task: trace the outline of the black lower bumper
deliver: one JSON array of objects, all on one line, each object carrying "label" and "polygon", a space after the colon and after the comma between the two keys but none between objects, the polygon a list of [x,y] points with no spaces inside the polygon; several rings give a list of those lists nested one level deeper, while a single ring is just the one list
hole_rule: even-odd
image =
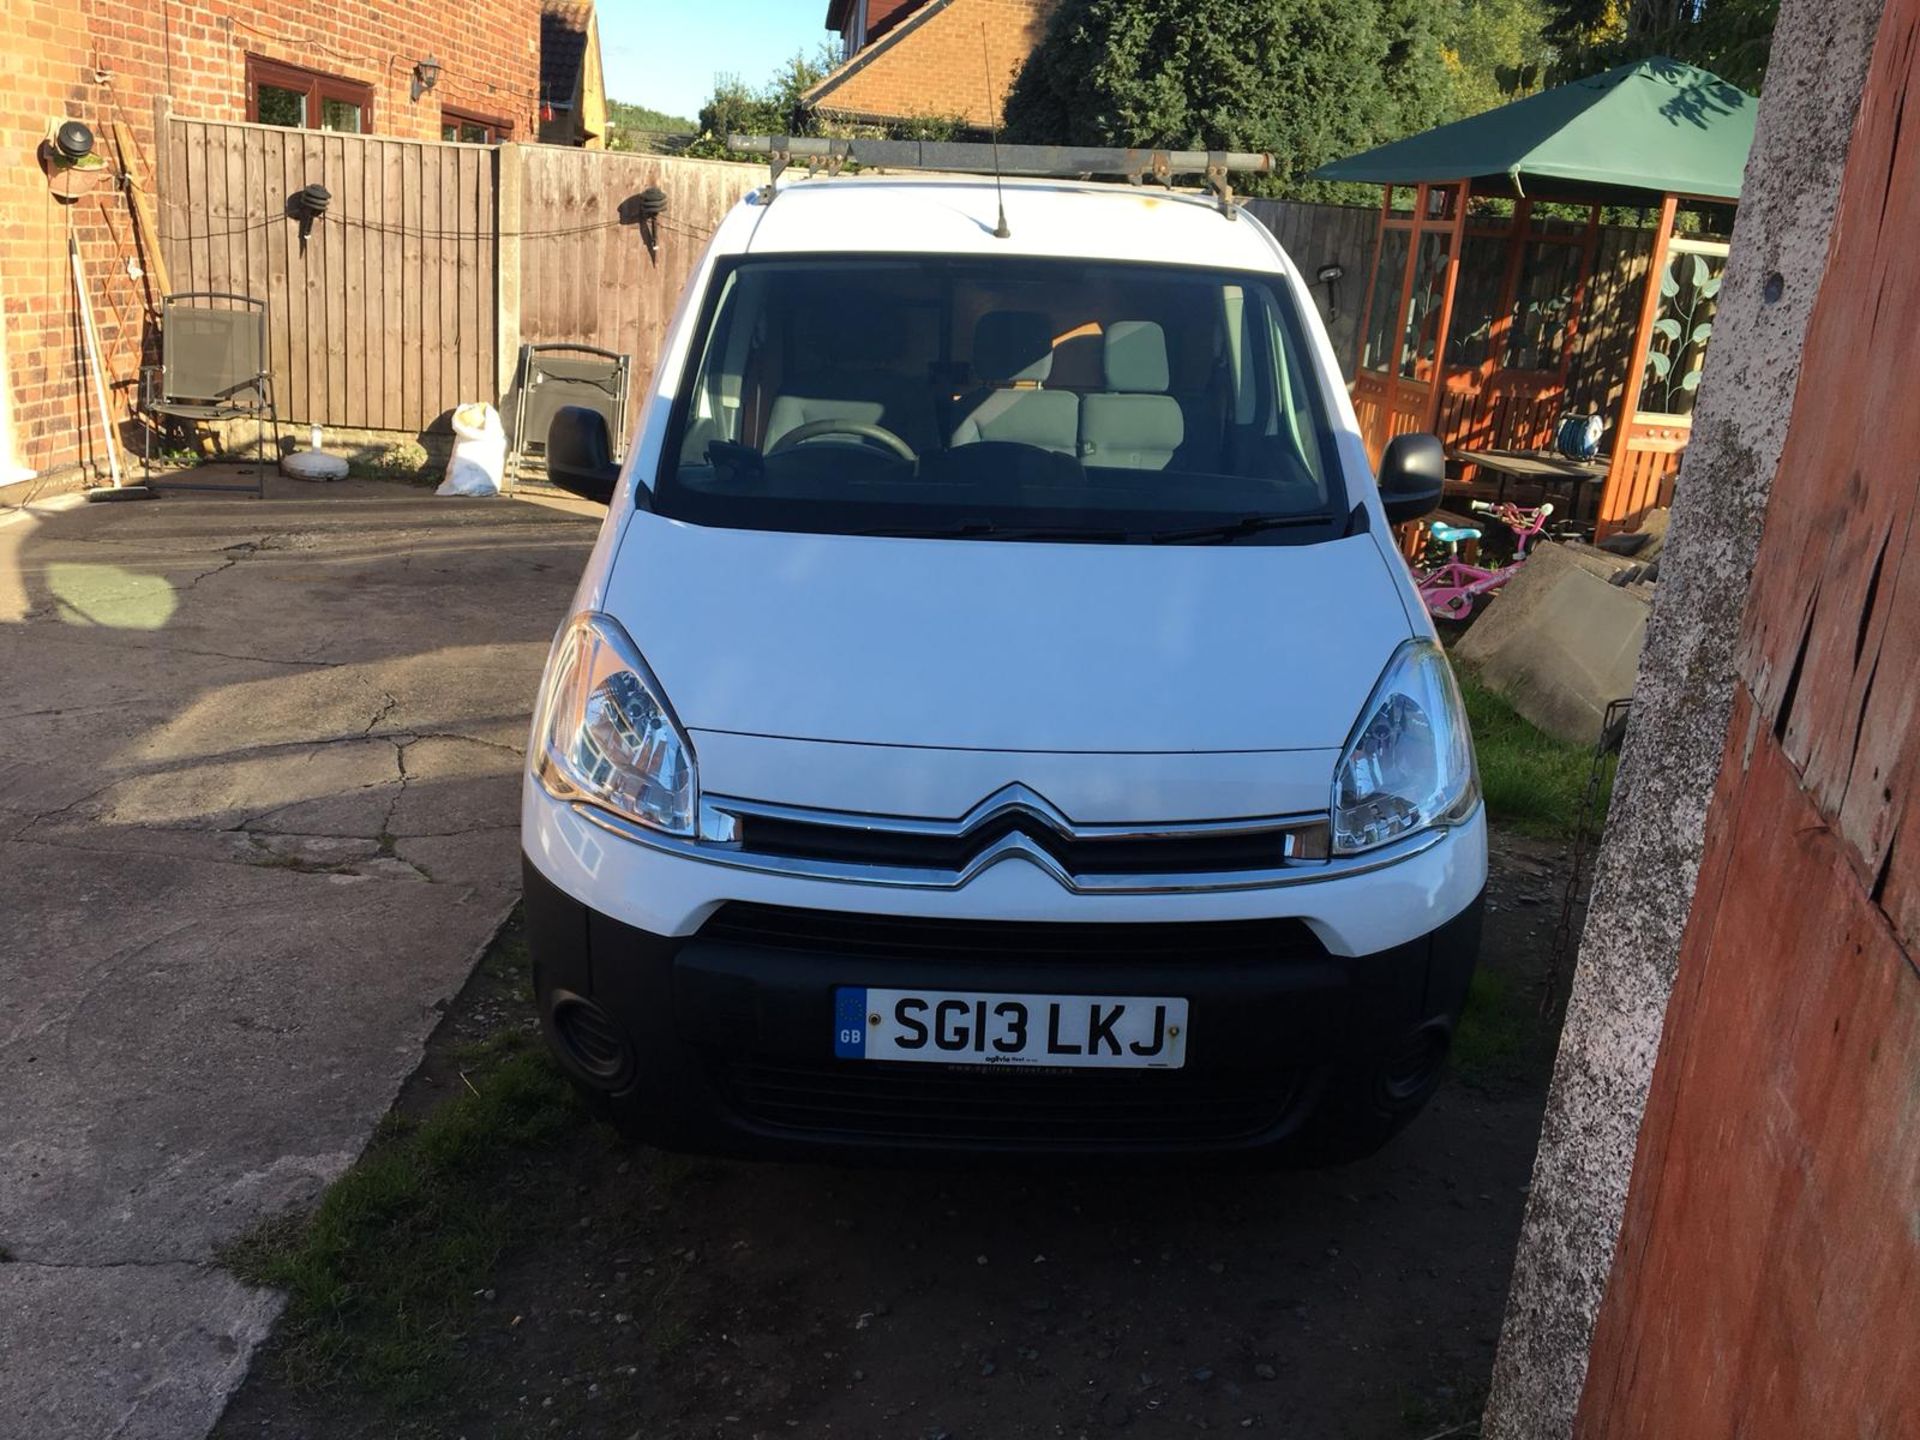
[{"label": "black lower bumper", "polygon": [[[578,1081],[608,1096],[636,1136],[669,1149],[788,1158],[881,1158],[923,1153],[1060,1155],[1347,1154],[1373,1149],[1417,1111],[1432,1091],[1471,976],[1479,944],[1480,901],[1417,941],[1364,958],[1330,956],[1299,921],[1105,925],[952,922],[726,905],[693,937],[660,937],[610,919],[566,895],[526,862],[525,912],[543,1024],[558,1056]],[[1011,993],[1176,995],[1188,999],[1191,1048],[1179,1071],[989,1069],[835,1060],[834,991],[841,986]]]}]

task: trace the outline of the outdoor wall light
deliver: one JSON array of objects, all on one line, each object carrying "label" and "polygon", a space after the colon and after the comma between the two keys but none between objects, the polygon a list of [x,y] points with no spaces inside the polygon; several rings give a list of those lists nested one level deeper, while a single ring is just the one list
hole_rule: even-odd
[{"label": "outdoor wall light", "polygon": [[90,127],[78,120],[68,120],[58,126],[54,138],[54,149],[63,160],[70,164],[75,164],[87,158],[94,151],[95,137]]},{"label": "outdoor wall light", "polygon": [[288,218],[297,222],[300,253],[305,256],[309,237],[316,222],[325,215],[331,199],[330,192],[325,186],[315,183],[294,192],[286,198],[284,212]]},{"label": "outdoor wall light", "polygon": [[643,238],[647,246],[650,257],[657,261],[657,227],[659,218],[668,208],[668,198],[665,192],[657,186],[650,186],[638,195],[638,208]]},{"label": "outdoor wall light", "polygon": [[1344,267],[1336,261],[1324,264],[1318,269],[1316,277],[1318,282],[1325,285],[1328,291],[1328,319],[1337,318],[1339,311],[1339,299],[1338,282],[1344,277]]},{"label": "outdoor wall light", "polygon": [[417,61],[413,67],[410,94],[413,101],[417,103],[424,94],[433,90],[437,84],[442,68],[441,64],[430,55]]}]

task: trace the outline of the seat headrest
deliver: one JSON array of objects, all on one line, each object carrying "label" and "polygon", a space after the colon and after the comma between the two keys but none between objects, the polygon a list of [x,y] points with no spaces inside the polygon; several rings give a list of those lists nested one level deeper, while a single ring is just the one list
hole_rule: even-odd
[{"label": "seat headrest", "polygon": [[1002,385],[1020,381],[1044,382],[1051,374],[1053,358],[1052,329],[1043,313],[1026,311],[992,311],[981,316],[974,330],[972,362],[976,374],[988,384]]},{"label": "seat headrest", "polygon": [[1105,366],[1107,387],[1110,391],[1164,393],[1169,388],[1170,374],[1165,336],[1161,325],[1148,321],[1120,321],[1108,325],[1105,336]]}]

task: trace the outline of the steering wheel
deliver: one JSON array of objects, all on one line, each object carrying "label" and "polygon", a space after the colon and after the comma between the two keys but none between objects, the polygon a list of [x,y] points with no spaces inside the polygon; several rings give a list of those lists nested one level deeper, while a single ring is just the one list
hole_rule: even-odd
[{"label": "steering wheel", "polygon": [[809,440],[832,434],[846,435],[881,446],[908,463],[917,462],[917,453],[899,436],[881,426],[847,419],[826,418],[803,424],[785,433],[768,451],[769,455],[782,453]]}]

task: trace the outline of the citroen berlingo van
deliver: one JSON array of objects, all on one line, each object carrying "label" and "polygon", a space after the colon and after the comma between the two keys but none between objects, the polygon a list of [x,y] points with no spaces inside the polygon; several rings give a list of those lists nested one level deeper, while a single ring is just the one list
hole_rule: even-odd
[{"label": "citroen berlingo van", "polygon": [[1342,1158],[1378,1148],[1434,1091],[1475,962],[1488,846],[1473,752],[1455,683],[1389,529],[1437,504],[1444,462],[1432,437],[1402,436],[1374,473],[1307,285],[1267,230],[1227,199],[1140,185],[926,173],[790,178],[733,209],[694,272],[617,473],[597,415],[562,411],[549,444],[555,476],[608,497],[610,509],[538,693],[522,804],[526,910],[544,1028],[561,1063],[644,1139],[668,1148],[772,1157],[1029,1156]]}]

